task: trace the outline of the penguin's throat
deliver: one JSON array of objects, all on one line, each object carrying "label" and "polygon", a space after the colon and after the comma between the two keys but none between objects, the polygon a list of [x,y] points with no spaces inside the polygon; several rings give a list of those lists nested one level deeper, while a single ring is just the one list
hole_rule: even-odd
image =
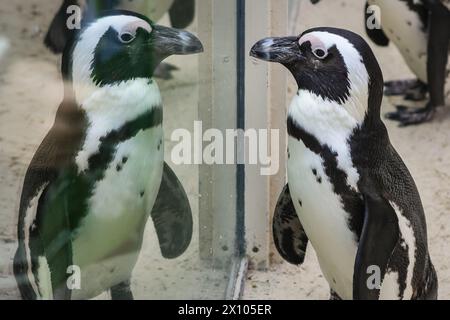
[{"label": "penguin's throat", "polygon": [[315,136],[321,136],[326,132],[329,134],[335,134],[339,135],[344,134],[349,135],[358,127],[362,124],[364,118],[359,115],[360,111],[356,112],[356,108],[362,108],[358,106],[359,102],[350,98],[343,104],[339,104],[333,101],[327,100],[306,90],[300,90],[294,98],[289,108],[288,115],[295,123]]},{"label": "penguin's throat", "polygon": [[110,106],[112,107],[120,105],[134,105],[138,104],[143,100],[149,100],[153,104],[158,106],[161,105],[161,97],[158,85],[153,79],[145,78],[137,78],[131,80],[123,81],[111,84],[100,86],[95,85],[92,81],[84,82],[73,82],[72,85],[74,98],[80,103],[81,107],[87,111],[93,108],[104,105],[104,101],[107,101]]}]

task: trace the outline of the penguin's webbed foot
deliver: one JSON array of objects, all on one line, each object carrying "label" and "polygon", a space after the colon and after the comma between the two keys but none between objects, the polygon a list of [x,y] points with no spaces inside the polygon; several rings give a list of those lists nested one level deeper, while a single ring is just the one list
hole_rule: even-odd
[{"label": "penguin's webbed foot", "polygon": [[332,289],[330,289],[330,296],[329,300],[332,301],[340,301],[343,299]]},{"label": "penguin's webbed foot", "polygon": [[125,281],[115,286],[111,287],[110,291],[111,293],[111,299],[114,300],[134,300],[134,298],[131,289],[131,285],[130,281]]},{"label": "penguin's webbed foot", "polygon": [[412,125],[416,125],[424,123],[432,120],[435,113],[435,108],[430,102],[423,108],[417,108],[412,110],[404,106],[396,106],[397,111],[393,112],[386,113],[385,117],[390,120],[396,121],[400,123],[400,127],[404,127]]},{"label": "penguin's webbed foot", "polygon": [[167,80],[173,79],[173,74],[172,76],[173,71],[175,71],[179,70],[179,68],[173,65],[165,63],[160,63],[156,69],[155,68],[154,75],[155,77],[160,79]]},{"label": "penguin's webbed foot", "polygon": [[397,96],[404,95],[404,100],[415,101],[422,101],[426,99],[427,93],[427,85],[421,81],[417,79],[413,80],[405,80],[389,81],[385,83],[385,96]]}]

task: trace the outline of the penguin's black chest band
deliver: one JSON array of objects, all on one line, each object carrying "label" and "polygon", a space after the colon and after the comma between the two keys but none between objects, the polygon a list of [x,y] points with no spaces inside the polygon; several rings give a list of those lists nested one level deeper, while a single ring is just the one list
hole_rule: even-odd
[{"label": "penguin's black chest band", "polygon": [[[338,167],[338,153],[332,150],[329,146],[320,144],[317,138],[307,132],[297,124],[295,122],[291,117],[288,117],[287,127],[289,136],[303,142],[308,149],[322,158],[324,171],[328,178],[333,188],[333,192],[341,198],[343,208],[349,215],[348,222],[347,222],[350,229],[355,235],[357,242],[361,234],[363,222],[364,204],[358,192],[347,183],[347,174],[345,171]],[[323,178],[319,181],[322,182]]]},{"label": "penguin's black chest band", "polygon": [[141,131],[147,130],[162,124],[163,117],[162,108],[158,107],[155,107],[131,121],[126,123],[118,129],[110,132],[106,135],[100,138],[101,143],[97,152],[89,157],[88,164],[89,162],[89,167],[88,171],[101,172],[105,171],[108,165],[113,159],[117,145],[133,138]]}]

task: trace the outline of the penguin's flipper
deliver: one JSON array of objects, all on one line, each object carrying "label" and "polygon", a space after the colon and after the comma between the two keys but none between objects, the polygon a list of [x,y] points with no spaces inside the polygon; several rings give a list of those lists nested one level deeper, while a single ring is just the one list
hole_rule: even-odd
[{"label": "penguin's flipper", "polygon": [[358,300],[378,300],[380,291],[379,286],[372,286],[369,277],[373,275],[372,267],[380,270],[380,285],[383,279],[389,263],[390,258],[399,240],[400,236],[397,216],[395,210],[385,198],[369,195],[365,195],[365,210],[363,227],[359,243],[354,267],[353,284],[353,299]]},{"label": "penguin's flipper", "polygon": [[192,238],[193,222],[191,209],[187,195],[180,181],[170,167],[165,162],[162,180],[158,195],[151,213],[159,241],[162,255],[168,259],[174,259],[181,255],[188,247]]},{"label": "penguin's flipper", "polygon": [[[38,300],[39,291],[38,293],[33,285],[30,275],[33,271],[33,267],[38,263],[38,257],[42,255],[43,247],[36,229],[33,233],[29,224],[30,216],[37,215],[38,202],[45,191],[46,187],[49,182],[44,172],[40,171],[36,173],[29,169],[25,178],[25,185],[21,197],[18,222],[17,226],[18,242],[18,247],[15,254],[13,262],[13,270],[20,294],[23,300]],[[34,185],[28,182],[34,180]]]},{"label": "penguin's flipper", "polygon": [[383,31],[382,29],[373,28],[369,28],[369,27],[367,22],[372,18],[373,14],[372,12],[368,11],[369,7],[368,1],[367,3],[366,1],[365,10],[365,17],[364,21],[366,32],[368,36],[373,42],[379,46],[386,47],[389,45],[390,41],[389,39]]},{"label": "penguin's flipper", "polygon": [[63,178],[53,182],[46,188],[39,201],[36,221],[37,225],[36,231],[37,231],[36,241],[42,246],[42,254],[45,258],[45,262],[39,260],[40,264],[45,263],[48,268],[48,272],[51,276],[52,296],[54,300],[71,300],[71,292],[67,285],[67,281],[70,275],[68,268],[73,265],[72,243],[71,240],[72,231],[70,225],[69,210],[74,207],[68,197],[72,184],[60,181],[67,181],[63,174]]},{"label": "penguin's flipper", "polygon": [[295,265],[300,265],[303,263],[308,242],[308,238],[300,221],[296,212],[289,190],[288,183],[283,190],[278,200],[275,210],[273,220],[273,233],[275,245],[281,256],[288,262]]},{"label": "penguin's flipper", "polygon": [[68,16],[67,9],[73,5],[78,6],[78,0],[64,0],[60,8],[53,19],[48,30],[44,40],[44,44],[53,52],[56,54],[62,53],[68,41],[74,32],[74,30],[67,29],[67,22]]},{"label": "penguin's flipper", "polygon": [[172,27],[179,29],[183,29],[189,26],[193,21],[195,17],[195,0],[174,0],[173,4],[169,11],[169,14]]}]

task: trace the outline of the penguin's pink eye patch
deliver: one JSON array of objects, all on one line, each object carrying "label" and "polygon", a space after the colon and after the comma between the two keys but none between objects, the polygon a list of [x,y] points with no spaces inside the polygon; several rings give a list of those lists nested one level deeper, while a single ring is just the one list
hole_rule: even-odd
[{"label": "penguin's pink eye patch", "polygon": [[316,57],[319,59],[323,59],[327,57],[328,55],[328,50],[325,44],[318,38],[313,35],[309,34],[306,35],[299,39],[299,44],[301,47],[304,43],[309,42],[311,46],[311,51],[314,55]]},{"label": "penguin's pink eye patch", "polygon": [[140,20],[129,23],[123,27],[119,33],[119,39],[122,43],[126,44],[130,43],[135,39],[137,32],[139,28],[143,29],[150,33],[152,32],[152,27],[146,22],[142,20]]}]

